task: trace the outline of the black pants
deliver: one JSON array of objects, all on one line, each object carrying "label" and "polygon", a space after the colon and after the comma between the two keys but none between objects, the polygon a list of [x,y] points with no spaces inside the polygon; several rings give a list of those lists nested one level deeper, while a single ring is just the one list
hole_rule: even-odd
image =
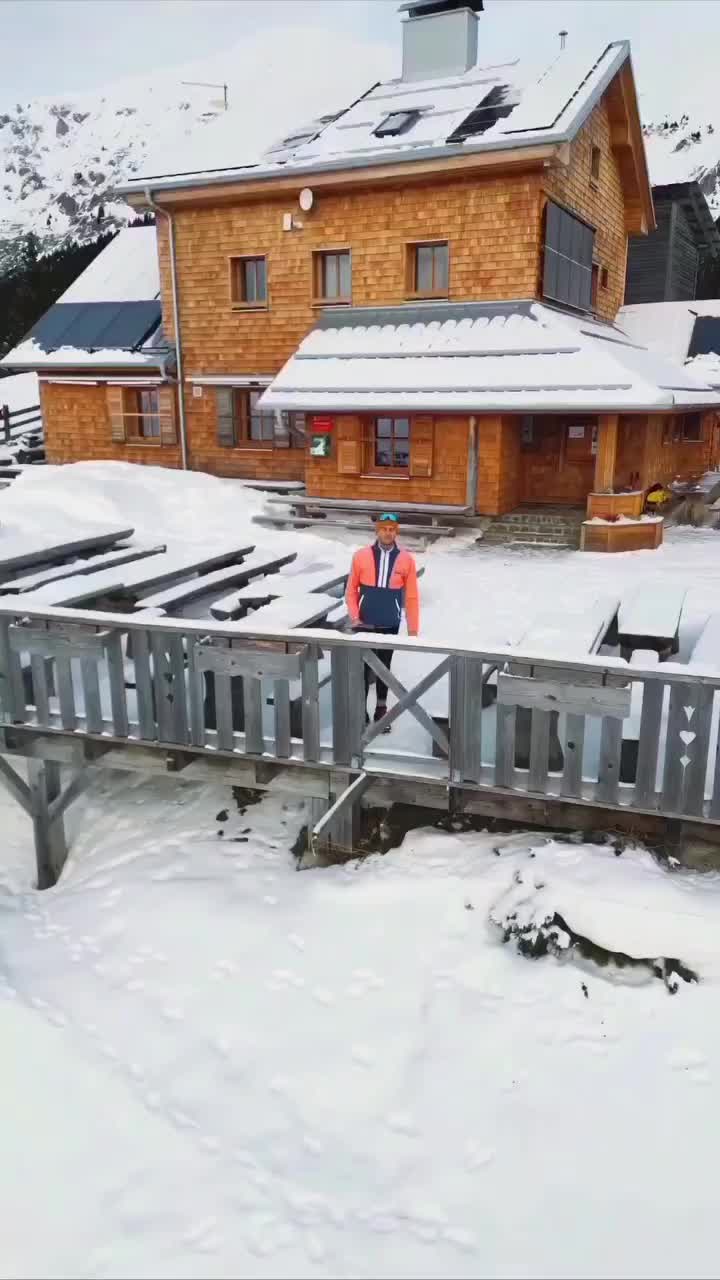
[{"label": "black pants", "polygon": [[[387,685],[381,680],[379,676],[375,676],[376,688],[376,699],[379,704],[386,705],[388,689]],[[384,665],[390,671],[393,654],[393,649],[373,649],[373,653]],[[368,694],[371,676],[371,670],[367,664],[364,667],[365,692],[366,698]],[[398,634],[397,630],[384,631],[380,634],[394,635]]]}]

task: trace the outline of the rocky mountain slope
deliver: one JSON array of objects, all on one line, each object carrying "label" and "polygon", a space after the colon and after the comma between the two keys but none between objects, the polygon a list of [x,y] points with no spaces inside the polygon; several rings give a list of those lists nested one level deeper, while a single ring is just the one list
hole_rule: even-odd
[{"label": "rocky mountain slope", "polygon": [[[281,41],[274,29],[252,31],[242,43],[202,62],[164,69],[148,78],[138,78],[113,85],[106,92],[5,103],[0,82],[0,274],[16,261],[23,235],[34,232],[44,253],[73,240],[84,243],[127,223],[132,211],[113,194],[118,183],[137,172],[152,174],[251,162],[279,136],[323,112],[345,106],[378,79],[394,73],[394,50],[368,39],[355,39],[351,64],[342,32],[315,31],[311,40],[306,27],[284,27]],[[228,111],[224,108],[222,84],[228,88]]]},{"label": "rocky mountain slope", "polygon": [[651,180],[656,184],[674,183],[694,179],[698,180],[715,218],[720,215],[720,126],[717,130],[711,121],[684,113],[678,117],[668,116],[656,122],[643,125]]},{"label": "rocky mountain slope", "polygon": [[179,91],[171,98],[149,88],[124,101],[107,97],[77,99],[73,101],[37,100],[0,111],[0,272],[15,260],[19,238],[32,231],[47,252],[71,240],[85,244],[106,231],[116,229],[128,220],[132,211],[112,193],[116,184],[146,161],[150,145],[155,147],[207,124],[222,108],[195,105]]}]

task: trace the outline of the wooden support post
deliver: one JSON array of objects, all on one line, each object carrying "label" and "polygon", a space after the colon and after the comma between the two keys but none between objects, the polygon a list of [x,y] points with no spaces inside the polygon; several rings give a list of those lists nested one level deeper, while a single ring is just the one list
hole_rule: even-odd
[{"label": "wooden support post", "polygon": [[598,437],[593,489],[598,493],[613,489],[618,435],[618,415],[601,415],[598,419]]},{"label": "wooden support post", "polygon": [[311,838],[311,846],[317,858],[318,852],[317,840],[329,833],[333,848],[343,853],[353,853],[359,832],[360,801],[364,791],[370,786],[371,778],[363,772],[352,781],[350,774],[343,772],[333,772],[330,779],[331,805],[313,828]]},{"label": "wooden support post", "polygon": [[60,767],[57,763],[40,759],[29,759],[27,764],[31,812],[33,825],[37,868],[38,889],[45,889],[53,886],[57,881],[65,863],[67,852],[63,816],[57,809],[55,819],[51,818],[50,807],[60,796]]}]

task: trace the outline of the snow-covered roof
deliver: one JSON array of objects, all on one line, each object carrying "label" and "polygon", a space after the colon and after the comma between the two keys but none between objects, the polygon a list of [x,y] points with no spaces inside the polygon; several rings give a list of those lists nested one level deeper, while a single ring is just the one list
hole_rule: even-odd
[{"label": "snow-covered roof", "polygon": [[713,386],[720,386],[720,299],[695,299],[687,301],[639,304],[622,307],[616,321],[632,339],[683,365],[690,376]]},{"label": "snow-covered roof", "polygon": [[260,402],[263,408],[314,411],[456,410],[461,411],[637,411],[720,403],[720,395],[678,365],[637,344],[619,327],[567,313],[532,301],[471,304],[437,303],[381,308],[328,309],[264,393]]},{"label": "snow-covered roof", "polygon": [[168,345],[162,333],[155,227],[144,227],[122,229],[41,318],[23,340],[0,361],[3,366],[39,370],[65,368],[159,368],[168,354]]},{"label": "snow-covered roof", "polygon": [[[561,143],[573,138],[616,74],[629,58],[629,44],[623,40],[602,48],[565,50],[548,66],[522,64],[517,60],[473,68],[462,74],[419,82],[397,79],[376,85],[345,110],[310,122],[281,137],[256,163],[239,165],[236,160],[219,169],[188,168],[184,173],[141,175],[124,184],[121,190],[127,194],[143,190],[150,181],[154,189],[192,186],[277,176],[289,169],[302,173],[473,152]],[[415,117],[401,132],[378,137],[377,132],[389,115],[400,111]]]},{"label": "snow-covered roof", "polygon": [[57,303],[118,302],[144,301],[158,298],[160,291],[159,272],[155,226],[141,226],[122,229],[59,298]]}]

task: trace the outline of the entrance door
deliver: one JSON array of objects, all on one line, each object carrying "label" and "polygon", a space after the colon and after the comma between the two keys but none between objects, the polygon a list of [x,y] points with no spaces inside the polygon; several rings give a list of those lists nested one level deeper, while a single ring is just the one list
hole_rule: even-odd
[{"label": "entrance door", "polygon": [[535,417],[521,427],[521,445],[523,492],[523,501],[529,503],[551,503],[572,506],[583,506],[592,488],[595,464],[596,424],[592,417],[548,416]]}]

